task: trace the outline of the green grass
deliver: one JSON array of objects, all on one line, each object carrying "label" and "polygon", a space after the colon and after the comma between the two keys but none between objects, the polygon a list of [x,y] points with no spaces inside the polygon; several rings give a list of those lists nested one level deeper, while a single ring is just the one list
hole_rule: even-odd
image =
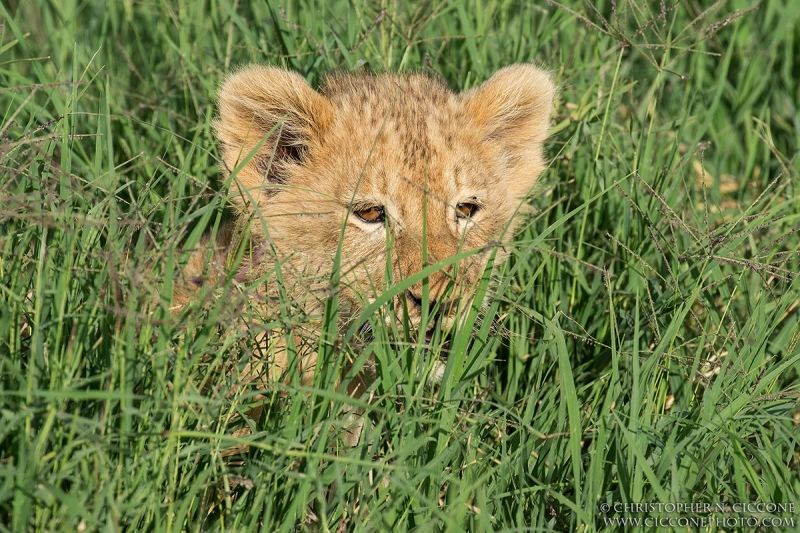
[{"label": "green grass", "polygon": [[[800,146],[800,11],[789,1],[766,0],[751,12],[749,1],[530,3],[490,0],[277,3],[230,0],[124,0],[113,2],[5,0],[0,12],[0,531],[364,530],[477,531],[525,530],[618,531],[605,518],[764,519],[762,513],[601,513],[600,504],[771,502],[796,509],[767,515],[795,522],[772,530],[795,530],[800,522],[800,199],[797,168]],[[505,64],[534,60],[553,71],[562,89],[547,150],[552,162],[532,203],[538,209],[516,239],[469,342],[455,341],[442,385],[424,386],[431,355],[372,317],[373,340],[336,343],[324,335],[319,350],[331,365],[312,386],[237,387],[237,375],[256,349],[253,335],[276,324],[257,323],[250,337],[230,325],[247,289],[229,285],[174,318],[168,309],[183,244],[191,246],[227,212],[211,127],[216,89],[227,70],[251,61],[285,65],[317,82],[331,69],[436,70],[457,90],[475,86]],[[350,400],[332,385],[337,361],[347,354],[379,363],[372,399]],[[366,408],[371,421],[357,447],[340,445],[352,406]],[[745,521],[703,530],[752,531]],[[335,333],[336,300],[324,328]],[[254,404],[266,406],[259,417],[246,415]],[[284,315],[283,324],[302,324],[302,317]],[[244,443],[247,453],[224,455]],[[252,434],[233,437],[245,425]]]}]

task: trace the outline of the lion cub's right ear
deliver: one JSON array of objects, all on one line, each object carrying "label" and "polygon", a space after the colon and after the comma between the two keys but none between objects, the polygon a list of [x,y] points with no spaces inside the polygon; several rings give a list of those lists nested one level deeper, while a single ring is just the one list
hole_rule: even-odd
[{"label": "lion cub's right ear", "polygon": [[550,114],[556,90],[549,73],[531,64],[516,64],[501,69],[481,85],[461,95],[468,114],[472,117],[477,128],[483,132],[485,141],[495,146],[499,159],[505,163],[505,185],[512,196],[520,200],[528,194],[545,167],[543,148],[550,124]]},{"label": "lion cub's right ear", "polygon": [[260,204],[270,196],[270,189],[285,183],[291,166],[302,163],[305,154],[317,147],[325,130],[333,120],[334,112],[329,102],[310,87],[304,78],[297,73],[274,67],[250,66],[233,74],[226,79],[219,93],[219,118],[215,124],[216,135],[219,140],[224,172],[226,176],[235,171],[231,186],[235,202],[243,207],[251,202]]}]

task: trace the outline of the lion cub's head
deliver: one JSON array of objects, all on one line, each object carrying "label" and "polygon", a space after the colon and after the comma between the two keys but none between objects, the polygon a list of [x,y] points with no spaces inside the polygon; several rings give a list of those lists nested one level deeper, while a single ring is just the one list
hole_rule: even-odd
[{"label": "lion cub's head", "polygon": [[[304,292],[311,300],[323,298],[341,241],[341,297],[356,311],[375,298],[389,282],[397,282],[419,273],[424,267],[473,250],[456,264],[450,262],[428,276],[428,304],[445,331],[451,327],[459,305],[469,304],[491,251],[513,235],[514,217],[543,169],[542,144],[547,134],[554,87],[548,74],[528,63],[504,68],[477,88],[457,95],[436,79],[419,74],[331,75],[317,92],[298,74],[278,68],[251,66],[230,76],[221,88],[217,129],[225,174],[230,177],[230,189],[241,216],[250,217],[252,239],[270,253],[254,254],[249,268],[259,275],[278,265],[291,293]],[[423,303],[423,284],[420,279],[395,299],[395,310],[406,312],[413,326],[419,324]]]}]

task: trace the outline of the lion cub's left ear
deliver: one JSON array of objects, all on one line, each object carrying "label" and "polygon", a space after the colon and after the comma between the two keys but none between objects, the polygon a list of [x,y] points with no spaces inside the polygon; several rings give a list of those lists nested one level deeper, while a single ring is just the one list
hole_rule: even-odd
[{"label": "lion cub's left ear", "polygon": [[220,143],[220,151],[223,162],[222,170],[226,177],[236,168],[237,173],[231,186],[233,201],[243,207],[253,202],[262,209],[271,196],[290,180],[291,168],[303,163],[305,155],[317,148],[326,129],[334,118],[333,108],[325,98],[310,87],[304,78],[298,74],[281,68],[252,65],[229,76],[221,87],[219,95],[219,118],[215,123],[215,131]]},{"label": "lion cub's left ear", "polygon": [[519,64],[503,68],[481,85],[463,94],[463,105],[478,127],[483,130],[484,139],[495,151],[505,170],[505,181],[514,197],[521,198],[528,194],[545,167],[542,146],[550,126],[550,114],[556,90],[549,74],[531,64]]}]

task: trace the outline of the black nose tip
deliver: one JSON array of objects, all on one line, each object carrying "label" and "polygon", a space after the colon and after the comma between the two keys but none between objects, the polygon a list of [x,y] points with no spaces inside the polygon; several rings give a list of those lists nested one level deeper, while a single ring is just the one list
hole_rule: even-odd
[{"label": "black nose tip", "polygon": [[420,309],[422,308],[422,298],[415,295],[409,290],[406,293],[407,300],[417,308]]}]

